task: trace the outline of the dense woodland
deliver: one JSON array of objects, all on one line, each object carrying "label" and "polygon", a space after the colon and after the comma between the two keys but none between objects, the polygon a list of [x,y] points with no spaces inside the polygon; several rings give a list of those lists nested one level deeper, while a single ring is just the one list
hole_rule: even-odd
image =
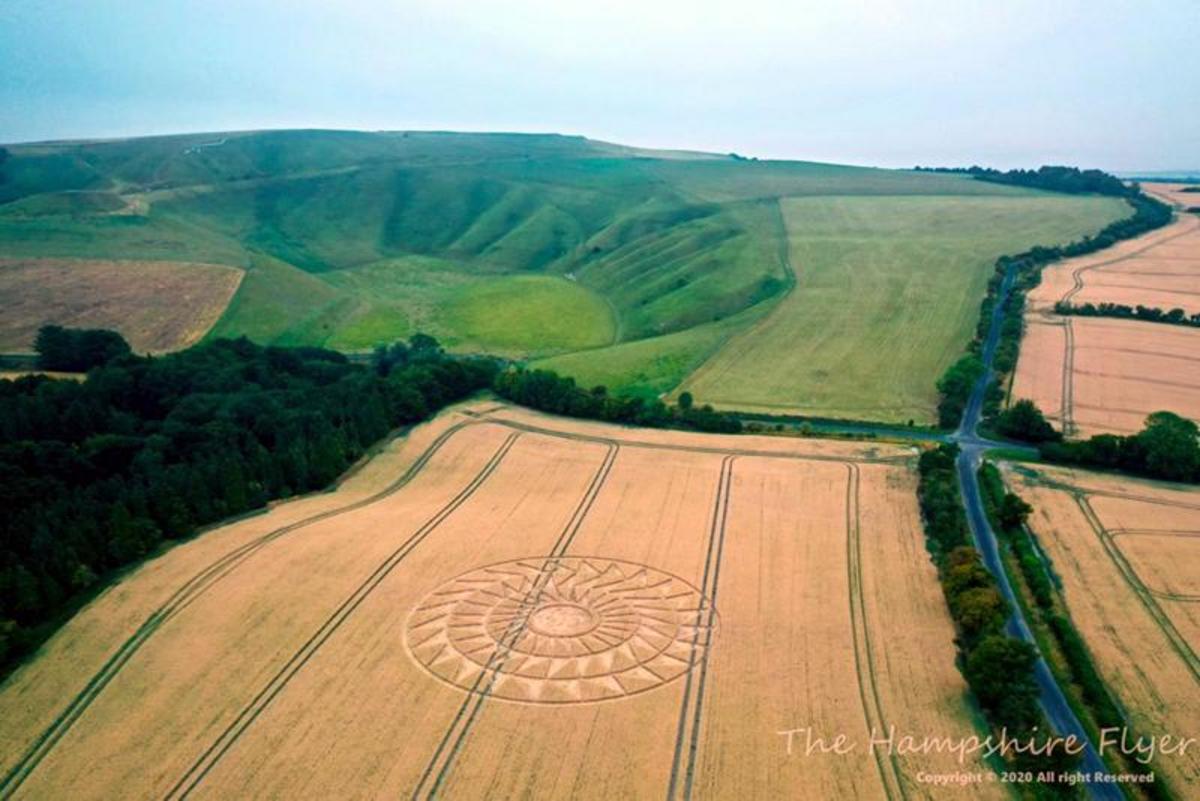
[{"label": "dense woodland", "polygon": [[[998,257],[981,309],[975,337],[967,355],[950,366],[938,382],[939,398],[938,413],[940,425],[949,429],[959,422],[974,382],[969,378],[981,374],[983,364],[978,360],[1005,277],[1012,273],[1013,285],[1004,306],[1000,334],[993,367],[1002,376],[1015,369],[1023,328],[1023,319],[1026,293],[1040,284],[1042,268],[1055,261],[1084,255],[1107,248],[1119,241],[1136,237],[1167,224],[1173,219],[1170,206],[1143,194],[1137,186],[1127,186],[1118,179],[1095,170],[1082,171],[1063,167],[1043,167],[1035,171],[1016,170],[1005,173],[977,168],[950,171],[970,172],[980,179],[1070,193],[1091,192],[1122,197],[1131,205],[1134,214],[1108,225],[1097,234],[1062,246],[1047,247],[1037,246],[1022,253]],[[1004,394],[998,382],[994,382],[986,399],[984,414],[991,420],[999,413]]]},{"label": "dense woodland", "polygon": [[[393,428],[421,420],[443,406],[490,385],[497,369],[493,361],[447,357],[430,337],[419,337],[370,366],[351,364],[343,355],[321,349],[260,347],[246,340],[219,340],[157,359],[128,355],[126,345],[79,382],[35,377],[0,382],[0,503],[6,512],[0,520],[0,667],[29,649],[106,575],[145,556],[165,542],[190,537],[202,526],[264,506],[268,501],[326,487]],[[45,332],[38,340],[48,364],[85,364],[96,355],[90,346],[114,337],[62,330]],[[61,350],[66,342],[82,347],[76,354]]]},{"label": "dense woodland", "polygon": [[742,428],[737,418],[694,405],[686,392],[672,408],[659,401],[609,395],[603,388],[584,389],[550,371],[513,368],[500,372],[496,360],[448,356],[434,338],[419,333],[406,342],[376,349],[369,365],[352,363],[341,353],[314,348],[261,347],[246,340],[218,340],[160,358],[135,357],[115,332],[47,327],[40,332],[36,344],[42,369],[90,371],[83,382],[35,377],[0,382],[0,501],[8,514],[0,521],[0,667],[30,649],[104,576],[149,554],[165,542],[189,537],[203,526],[262,507],[269,501],[326,487],[392,429],[422,420],[447,404],[489,387],[517,403],[559,414],[647,426],[736,433]]}]

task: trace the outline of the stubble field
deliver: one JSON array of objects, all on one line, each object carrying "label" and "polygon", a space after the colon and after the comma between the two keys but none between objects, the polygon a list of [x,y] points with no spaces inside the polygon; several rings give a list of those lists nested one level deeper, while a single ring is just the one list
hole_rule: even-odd
[{"label": "stubble field", "polygon": [[[1194,737],[1200,714],[1200,584],[1200,491],[1141,480],[1040,466],[1035,474],[1009,467],[1005,477],[1035,509],[1030,524],[1062,585],[1069,612],[1095,659],[1104,681],[1124,703],[1132,725],[1144,736]],[[1161,758],[1156,765],[1174,785],[1180,797],[1193,797],[1200,786],[1200,753],[1193,748],[1187,754]]]},{"label": "stubble field", "polygon": [[239,288],[244,272],[227,266],[161,261],[115,261],[71,259],[0,259],[0,302],[5,310],[0,320],[0,351],[31,352],[38,327],[48,323],[80,328],[106,328],[121,332],[136,352],[161,352],[181,349],[197,342],[215,325]]},{"label": "stubble field", "polygon": [[[917,798],[959,794],[916,782],[917,772],[955,770],[954,756],[870,754],[869,730],[951,738],[973,734],[946,611],[917,516],[911,450],[895,446],[681,434],[558,420],[502,406],[478,404],[454,409],[392,444],[335,491],[279,505],[268,513],[222,527],[149,562],[92,603],[0,688],[0,793],[7,797],[346,797],[431,797],[726,798],[730,797]],[[788,754],[781,731],[803,727],[859,743],[847,755]]]}]

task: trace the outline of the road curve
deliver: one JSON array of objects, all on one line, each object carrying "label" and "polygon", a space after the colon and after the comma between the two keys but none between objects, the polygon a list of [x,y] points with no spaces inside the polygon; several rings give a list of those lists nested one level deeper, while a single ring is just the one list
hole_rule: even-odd
[{"label": "road curve", "polygon": [[[992,366],[999,337],[1004,308],[1015,276],[1013,268],[1009,267],[1002,282],[992,314],[982,355],[985,371],[973,388],[960,425],[950,439],[960,445],[960,452],[956,465],[966,514],[972,536],[985,565],[995,578],[1013,612],[1006,625],[1006,634],[1037,647],[1002,565],[998,542],[985,513],[977,473],[988,443],[977,435],[985,396],[992,377]],[[1109,773],[1039,651],[1034,675],[1039,689],[1039,703],[1048,721],[1060,736],[1074,735],[1087,744],[1080,770],[1089,777]],[[1124,796],[1118,784],[1089,781],[1085,786],[1090,798],[1096,801],[1123,801]]]}]

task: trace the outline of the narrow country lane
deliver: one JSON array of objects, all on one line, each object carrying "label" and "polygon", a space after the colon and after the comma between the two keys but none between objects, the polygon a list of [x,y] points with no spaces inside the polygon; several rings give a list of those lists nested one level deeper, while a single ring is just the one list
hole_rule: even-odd
[{"label": "narrow country lane", "polygon": [[[977,428],[981,418],[984,398],[991,379],[992,366],[999,337],[1004,305],[1011,290],[1014,274],[1011,266],[1002,283],[997,302],[993,311],[982,356],[985,370],[973,389],[959,427],[949,439],[960,446],[957,468],[966,515],[973,538],[987,568],[993,575],[1013,611],[1007,625],[1007,634],[1038,647],[1024,618],[1001,562],[998,541],[984,510],[977,474],[985,450],[992,444],[978,436]],[[1040,695],[1040,705],[1046,717],[1060,736],[1073,735],[1088,743],[1080,769],[1088,776],[1109,773],[1039,651],[1035,673]],[[1125,797],[1116,783],[1090,782],[1086,785],[1089,797],[1098,801],[1121,801]]]}]

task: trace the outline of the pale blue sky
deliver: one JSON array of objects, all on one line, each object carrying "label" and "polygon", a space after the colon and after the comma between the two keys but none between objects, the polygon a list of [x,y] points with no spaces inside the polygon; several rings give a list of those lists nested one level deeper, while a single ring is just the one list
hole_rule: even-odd
[{"label": "pale blue sky", "polygon": [[1123,170],[1200,168],[1200,3],[1195,0],[984,2],[799,2],[795,0],[591,0],[289,0],[0,0],[0,142],[277,127],[558,131],[633,144],[888,166],[982,163],[1005,167],[1054,162]]}]

